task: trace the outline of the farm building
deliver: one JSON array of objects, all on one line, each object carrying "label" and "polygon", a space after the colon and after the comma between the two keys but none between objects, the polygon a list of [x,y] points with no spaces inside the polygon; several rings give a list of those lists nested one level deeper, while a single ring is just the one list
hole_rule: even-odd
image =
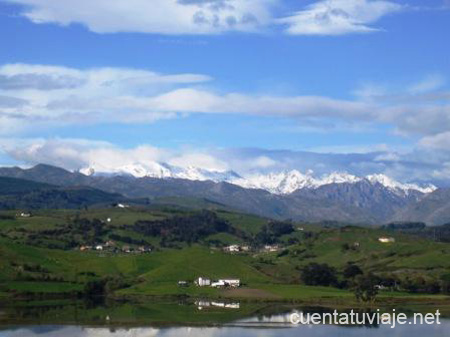
[{"label": "farm building", "polygon": [[238,279],[221,279],[212,283],[211,282],[211,287],[239,287],[240,285],[240,280]]},{"label": "farm building", "polygon": [[380,237],[378,240],[379,242],[384,243],[393,243],[395,242],[395,238],[391,237]]},{"label": "farm building", "polygon": [[208,278],[202,277],[198,277],[195,281],[195,283],[196,285],[201,287],[206,286],[210,286],[211,284],[211,280]]}]

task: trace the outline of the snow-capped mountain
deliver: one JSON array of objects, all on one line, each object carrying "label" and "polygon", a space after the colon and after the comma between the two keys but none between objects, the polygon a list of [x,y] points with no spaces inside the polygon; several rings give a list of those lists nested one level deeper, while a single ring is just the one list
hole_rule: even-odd
[{"label": "snow-capped mountain", "polygon": [[93,164],[78,171],[86,176],[103,175],[111,176],[118,175],[127,175],[139,178],[145,177],[163,179],[183,179],[197,181],[205,181],[210,180],[215,182],[228,181],[240,178],[235,172],[231,171],[207,170],[191,166],[184,168],[163,163],[151,162],[144,164],[130,164],[118,167],[108,167],[96,164]]},{"label": "snow-capped mountain", "polygon": [[96,164],[94,164],[80,170],[80,173],[90,176],[95,175],[128,175],[140,178],[146,177],[162,179],[182,179],[196,181],[202,181],[227,182],[248,189],[262,189],[274,194],[283,195],[288,195],[298,190],[307,189],[316,189],[322,186],[333,184],[354,184],[362,181],[366,181],[373,185],[380,184],[392,192],[398,195],[407,195],[411,191],[416,191],[425,194],[435,191],[436,187],[432,185],[422,186],[414,184],[405,184],[394,180],[385,175],[379,174],[369,175],[365,177],[359,177],[343,172],[334,172],[330,174],[319,177],[315,177],[312,171],[302,173],[296,170],[265,174],[256,174],[244,176],[239,175],[233,171],[229,171],[209,170],[191,166],[184,168],[163,163],[151,162],[144,164],[131,164],[118,167],[107,167]]},{"label": "snow-capped mountain", "polygon": [[401,183],[381,174],[370,175],[365,177],[359,177],[346,173],[335,172],[318,178],[313,176],[311,171],[304,174],[296,170],[272,174],[265,175],[254,175],[234,180],[230,182],[245,188],[263,189],[275,194],[290,194],[298,190],[305,189],[316,189],[322,186],[333,184],[341,184],[345,183],[354,184],[365,180],[374,185],[379,184],[390,190],[392,192],[398,194],[406,195],[411,191],[417,191],[426,194],[434,191],[437,189],[434,185],[421,186],[414,184],[405,184]]},{"label": "snow-capped mountain", "polygon": [[[192,167],[182,168],[160,163],[147,163],[149,164],[125,165],[117,168],[92,165],[82,170],[83,174],[78,171],[73,172],[57,167],[41,164],[25,169],[17,167],[0,168],[0,177],[6,177],[29,180],[61,187],[89,187],[109,193],[121,194],[123,198],[130,198],[130,202],[144,198],[159,200],[169,197],[193,198],[199,202],[213,203],[215,208],[220,205],[245,212],[275,219],[291,219],[310,222],[335,221],[358,224],[363,223],[380,225],[392,221],[425,221],[432,224],[445,224],[450,218],[449,196],[450,189],[441,188],[434,191],[437,187],[402,183],[380,174],[360,177],[346,173],[333,173],[322,176],[316,176],[311,172],[288,171],[277,173],[240,176],[233,172],[208,170]],[[153,177],[143,181],[139,177]],[[117,176],[127,175],[127,180]]]},{"label": "snow-capped mountain", "polygon": [[314,189],[324,185],[335,183],[352,183],[360,181],[362,179],[346,173],[333,173],[319,179],[314,177],[311,171],[304,174],[296,170],[277,173],[271,173],[267,175],[257,174],[259,175],[252,175],[245,178],[236,179],[231,182],[244,188],[263,189],[275,194],[289,194],[301,189]]},{"label": "snow-capped mountain", "polygon": [[79,172],[87,176],[100,175],[112,176],[117,175],[129,175],[138,178],[146,177],[159,178],[161,179],[166,178],[172,178],[172,171],[170,167],[164,164],[154,162],[150,162],[144,166],[145,165],[140,164],[130,164],[122,166],[117,167],[113,167],[101,165],[95,163],[87,167],[80,170]]},{"label": "snow-capped mountain", "polygon": [[406,183],[401,183],[392,179],[385,175],[381,174],[375,174],[373,175],[369,175],[365,178],[373,184],[379,183],[384,186],[393,191],[402,191],[406,193],[410,191],[417,191],[426,194],[434,192],[438,188],[431,184],[423,185],[425,186],[420,186],[416,184]]}]

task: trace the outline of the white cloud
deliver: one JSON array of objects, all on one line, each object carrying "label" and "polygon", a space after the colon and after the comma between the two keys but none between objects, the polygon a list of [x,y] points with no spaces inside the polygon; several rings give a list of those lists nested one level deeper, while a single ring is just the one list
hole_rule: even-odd
[{"label": "white cloud", "polygon": [[390,1],[376,0],[322,0],[312,4],[303,10],[295,13],[289,16],[278,20],[279,23],[287,25],[286,33],[297,35],[341,35],[355,33],[365,33],[381,30],[371,25],[386,15],[397,12],[405,7]]},{"label": "white cloud", "polygon": [[170,35],[217,34],[233,31],[244,32],[263,32],[277,25],[287,26],[285,33],[299,35],[337,35],[378,31],[371,25],[383,17],[401,10],[406,7],[387,0],[325,0],[317,1],[301,10],[280,18],[275,18],[275,9],[285,7],[287,0],[125,0],[67,0],[63,1],[47,0],[5,0],[23,6],[21,14],[36,24],[51,23],[65,26],[76,23],[83,25],[93,32],[102,33],[132,32]]},{"label": "white cloud", "polygon": [[[27,119],[29,127],[36,128],[39,124],[52,123],[56,125],[75,123],[128,122],[132,123],[139,121],[150,122],[160,119],[173,118],[177,111],[157,110],[149,98],[166,91],[175,89],[179,86],[194,85],[210,81],[211,77],[200,74],[161,74],[145,70],[121,68],[97,68],[81,70],[66,67],[22,64],[7,64],[0,67],[0,118],[8,125],[16,124],[23,128],[23,119]],[[12,128],[0,128],[0,132],[4,133]]]},{"label": "white cloud", "polygon": [[203,169],[219,171],[224,171],[228,169],[228,165],[223,161],[217,158],[210,154],[203,152],[199,152],[198,150],[194,151],[190,153],[183,153],[174,157],[169,159],[168,163],[172,165],[185,168],[188,167],[199,167]]},{"label": "white cloud", "polygon": [[408,90],[411,94],[419,94],[428,92],[439,89],[443,86],[445,85],[446,81],[444,77],[438,74],[434,74],[428,76],[421,81],[410,86]]},{"label": "white cloud", "polygon": [[431,149],[438,149],[445,150],[450,152],[450,131],[446,131],[438,134],[425,137],[420,140],[419,145],[424,148]]},{"label": "white cloud", "polygon": [[218,93],[204,85],[213,79],[207,75],[197,74],[162,74],[140,69],[114,68],[98,68],[82,70],[64,67],[21,64],[0,65],[0,134],[12,135],[29,130],[35,131],[42,127],[57,127],[63,125],[77,125],[116,123],[147,123],[199,113],[208,114],[240,114],[297,119],[293,126],[307,127],[313,121],[316,129],[333,123],[342,129],[343,124],[349,130],[383,124],[391,126],[400,135],[431,136],[450,130],[450,111],[449,96],[444,92],[428,91],[440,87],[435,80],[427,84],[427,77],[421,85],[408,86],[425,93],[414,94],[409,90],[399,93],[372,96],[377,92],[382,93],[391,91],[367,88],[354,99],[337,99],[320,96],[275,96],[240,93]]},{"label": "white cloud", "polygon": [[44,163],[61,167],[71,170],[76,170],[91,166],[106,168],[110,169],[130,165],[141,165],[146,166],[156,162],[162,162],[185,168],[193,166],[205,169],[222,171],[228,169],[227,163],[204,150],[198,149],[189,149],[171,150],[147,145],[143,145],[127,149],[121,148],[108,142],[82,139],[64,139],[56,138],[54,139],[0,139],[0,149],[16,160],[29,165]]},{"label": "white cloud", "polygon": [[309,150],[313,152],[332,154],[330,153],[339,154],[361,154],[377,152],[384,152],[389,151],[390,147],[386,144],[372,144],[370,145],[337,145],[325,146],[310,148]]},{"label": "white cloud", "polygon": [[23,9],[23,15],[35,23],[56,23],[64,26],[74,23],[79,23],[84,25],[94,32],[101,33],[133,32],[171,34],[214,34],[229,31],[240,31],[249,32],[254,31],[267,24],[270,19],[270,6],[277,0],[210,0],[206,1],[198,0],[94,0],[66,0],[62,1],[48,0],[9,0],[7,1],[27,6]]},{"label": "white cloud", "polygon": [[390,125],[398,134],[428,136],[441,133],[450,129],[450,106],[448,93],[428,91],[439,87],[437,81],[425,81],[406,87],[425,92],[418,94],[411,93],[410,89],[403,92],[387,95],[391,90],[370,86],[358,91],[359,95],[354,99],[337,99],[320,96],[275,96],[240,93],[218,93],[204,85],[212,80],[207,74],[162,74],[140,69],[114,68],[98,68],[82,70],[64,67],[21,64],[0,65],[0,134],[12,135],[29,130],[37,130],[41,127],[57,127],[63,125],[78,125],[113,123],[148,123],[197,113],[212,114],[242,114],[258,116],[269,116],[295,119],[299,123],[293,123],[293,127],[300,126],[307,127],[313,121],[316,129],[333,123],[342,129],[343,124],[349,130],[383,124]]}]

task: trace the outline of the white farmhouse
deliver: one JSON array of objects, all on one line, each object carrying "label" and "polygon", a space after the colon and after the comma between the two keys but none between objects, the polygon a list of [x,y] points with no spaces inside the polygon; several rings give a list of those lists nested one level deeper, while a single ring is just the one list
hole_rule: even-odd
[{"label": "white farmhouse", "polygon": [[277,245],[265,245],[264,250],[267,252],[276,252],[280,250],[280,247]]},{"label": "white farmhouse", "polygon": [[210,286],[211,284],[211,280],[208,278],[202,277],[198,277],[195,281],[195,283],[196,285],[201,287],[206,286]]},{"label": "white farmhouse", "polygon": [[393,243],[395,242],[395,238],[391,237],[380,237],[378,240],[379,242],[384,243]]},{"label": "white farmhouse", "polygon": [[227,286],[234,287],[240,287],[240,280],[238,279],[222,279],[224,280],[220,280],[218,281],[223,281]]},{"label": "white farmhouse", "polygon": [[232,245],[225,247],[225,251],[230,252],[239,252],[240,250],[240,246],[235,244],[236,245]]},{"label": "white farmhouse", "polygon": [[215,288],[224,287],[232,287],[237,288],[235,287],[240,287],[240,280],[238,279],[221,279],[212,283],[211,282],[211,287],[217,287]]},{"label": "white farmhouse", "polygon": [[226,283],[222,280],[218,280],[220,281],[216,281],[211,283],[211,287],[218,288],[225,287],[226,285]]}]

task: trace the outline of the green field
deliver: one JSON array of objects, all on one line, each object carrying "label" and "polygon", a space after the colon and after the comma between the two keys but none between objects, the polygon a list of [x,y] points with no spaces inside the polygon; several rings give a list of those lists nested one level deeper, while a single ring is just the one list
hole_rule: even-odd
[{"label": "green field", "polygon": [[[19,297],[24,294],[74,294],[82,292],[88,282],[103,279],[118,279],[122,284],[108,295],[115,298],[138,298],[144,296],[170,296],[200,298],[204,297],[255,300],[314,302],[351,303],[355,301],[353,291],[328,287],[314,287],[301,284],[300,269],[311,263],[325,263],[335,268],[340,279],[342,271],[349,262],[357,264],[365,272],[372,272],[381,276],[392,275],[400,280],[413,278],[429,282],[440,282],[442,276],[450,273],[450,246],[446,243],[440,243],[399,233],[387,232],[379,228],[345,227],[326,228],[317,224],[294,224],[295,231],[277,238],[278,252],[267,252],[255,246],[250,252],[234,254],[224,252],[221,247],[230,244],[250,244],[270,220],[250,215],[221,210],[215,212],[220,221],[225,220],[229,225],[229,232],[219,232],[201,237],[194,242],[172,242],[167,246],[158,235],[154,236],[137,232],[133,225],[138,221],[156,221],[195,214],[196,210],[181,210],[165,206],[144,208],[37,211],[29,218],[16,217],[17,212],[2,212],[0,222],[0,298]],[[105,243],[113,235],[130,239],[132,243],[118,242],[116,251],[81,251],[76,247],[69,249],[58,248],[58,238],[65,238],[64,230],[76,217],[93,221],[98,218],[107,230],[96,233],[95,239]],[[238,290],[195,287],[191,282],[200,275],[213,279],[226,278],[239,278],[244,285]],[[378,297],[379,301],[402,299],[409,301],[428,299],[441,302],[448,300],[445,295],[408,294],[404,291],[387,292],[383,290]],[[121,247],[127,245],[137,249],[139,239],[152,247],[152,252],[143,254],[122,252]],[[395,243],[383,244],[377,239],[382,236],[395,237]],[[177,287],[180,280],[191,281],[190,287]],[[80,240],[80,234],[73,234],[75,239]]]}]

